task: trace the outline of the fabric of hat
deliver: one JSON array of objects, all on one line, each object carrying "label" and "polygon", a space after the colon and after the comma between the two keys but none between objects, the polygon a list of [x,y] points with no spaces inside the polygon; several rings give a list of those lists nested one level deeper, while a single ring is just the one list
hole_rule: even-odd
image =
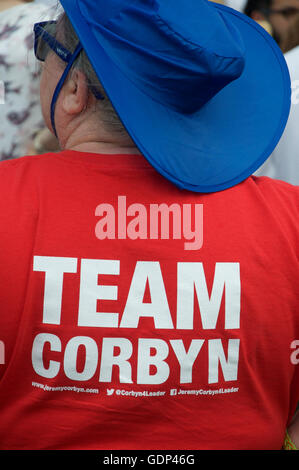
[{"label": "fabric of hat", "polygon": [[223,190],[239,183],[252,174],[270,155],[281,137],[289,115],[291,91],[289,74],[283,55],[274,41],[257,23],[235,10],[203,0],[96,0],[60,0],[107,94],[129,134],[148,161],[165,177],[181,188],[199,192],[211,192]]}]

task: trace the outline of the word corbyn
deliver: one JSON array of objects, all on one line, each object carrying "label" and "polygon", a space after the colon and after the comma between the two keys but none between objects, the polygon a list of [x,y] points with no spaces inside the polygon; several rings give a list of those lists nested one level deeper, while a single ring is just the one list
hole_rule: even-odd
[{"label": "word corbyn", "polygon": [[[182,339],[161,339],[162,331],[171,330],[194,330],[194,298],[196,293],[203,330],[216,330],[222,299],[225,292],[225,329],[240,329],[240,300],[241,288],[239,263],[216,263],[212,292],[208,292],[203,264],[199,262],[177,262],[177,293],[176,326],[170,311],[160,263],[155,261],[137,261],[123,312],[101,312],[97,309],[99,300],[118,300],[118,287],[114,285],[99,285],[99,276],[120,275],[120,260],[108,260],[81,259],[80,288],[77,322],[77,327],[110,328],[118,329],[117,337],[106,337],[101,335],[101,344],[89,336],[75,336],[67,342],[60,360],[49,360],[46,365],[43,360],[45,345],[53,352],[62,354],[62,342],[57,334],[40,333],[34,338],[32,352],[32,362],[35,372],[42,377],[53,378],[57,376],[62,367],[65,375],[71,380],[86,381],[94,377],[100,363],[98,381],[111,383],[113,367],[118,366],[120,383],[133,383],[133,373],[131,360],[137,358],[137,368],[136,375],[138,384],[160,384],[167,381],[171,372],[167,359],[170,353],[175,355],[179,369],[181,383],[191,383],[194,364],[204,344],[208,345],[208,383],[216,383],[219,379],[219,365],[226,381],[237,380],[240,339],[228,339],[227,351],[225,355],[222,339],[192,339],[187,350]],[[63,283],[65,274],[77,272],[78,258],[34,256],[33,271],[45,272],[43,311],[43,323],[49,325],[61,325],[63,316],[62,307]],[[133,343],[131,334],[129,339],[119,334],[119,330],[137,329],[142,317],[152,318],[156,330],[161,330],[157,338],[138,338]],[[78,352],[81,348],[85,348],[85,362],[83,370],[77,371]],[[148,284],[152,302],[144,302],[144,296]],[[135,352],[133,345],[138,348]]]}]

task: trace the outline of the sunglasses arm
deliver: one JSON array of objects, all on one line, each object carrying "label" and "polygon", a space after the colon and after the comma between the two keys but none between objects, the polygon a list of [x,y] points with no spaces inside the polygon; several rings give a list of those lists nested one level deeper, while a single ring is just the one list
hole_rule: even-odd
[{"label": "sunglasses arm", "polygon": [[58,83],[53,96],[51,106],[51,122],[54,133],[57,138],[57,133],[55,123],[55,109],[57,100],[60,92],[63,86],[67,76],[68,75],[70,70],[78,56],[82,50],[83,48],[81,44],[82,43],[79,43],[76,48],[67,66],[64,71],[62,76]]}]

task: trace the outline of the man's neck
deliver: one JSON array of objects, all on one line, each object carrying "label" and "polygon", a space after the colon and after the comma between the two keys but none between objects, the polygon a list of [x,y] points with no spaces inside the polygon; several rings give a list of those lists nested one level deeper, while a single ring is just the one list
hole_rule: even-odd
[{"label": "man's neck", "polygon": [[72,150],[80,152],[88,153],[109,154],[120,154],[118,155],[127,154],[140,154],[140,152],[136,146],[123,146],[116,144],[112,143],[98,142],[88,142],[82,143],[76,145],[68,146],[64,150]]},{"label": "man's neck", "polygon": [[88,153],[109,154],[140,154],[140,152],[133,141],[128,134],[124,135],[120,134],[107,132],[98,117],[94,118],[94,112],[92,114],[78,120],[73,119],[68,122],[64,122],[64,126],[60,125],[57,126],[59,143],[62,150],[71,150]]}]

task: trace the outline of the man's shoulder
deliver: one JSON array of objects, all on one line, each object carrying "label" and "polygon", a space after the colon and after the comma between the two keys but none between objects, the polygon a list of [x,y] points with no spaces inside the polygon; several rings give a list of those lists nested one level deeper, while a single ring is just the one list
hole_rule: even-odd
[{"label": "man's shoulder", "polygon": [[26,156],[14,159],[2,161],[0,163],[0,182],[1,192],[5,187],[9,188],[12,183],[21,180],[24,186],[29,182],[33,180],[36,181],[40,178],[49,176],[49,172],[54,171],[56,166],[54,162],[57,162],[56,154],[50,153],[49,154]]},{"label": "man's shoulder", "polygon": [[271,178],[266,176],[252,176],[251,179],[257,191],[263,199],[265,203],[269,206],[275,207],[277,210],[284,209],[293,214],[299,212],[299,186],[291,184],[285,181]]},{"label": "man's shoulder", "polygon": [[47,157],[49,158],[49,156],[54,154],[44,154],[42,155],[38,155],[22,156],[22,157],[5,160],[0,161],[0,173],[2,173],[12,171],[12,172],[22,168],[27,167],[36,166],[40,162],[44,162]]},{"label": "man's shoulder", "polygon": [[252,176],[251,178],[259,190],[262,191],[277,192],[277,194],[290,195],[294,195],[295,197],[299,195],[299,186],[290,183],[285,181],[270,177],[266,176]]}]

